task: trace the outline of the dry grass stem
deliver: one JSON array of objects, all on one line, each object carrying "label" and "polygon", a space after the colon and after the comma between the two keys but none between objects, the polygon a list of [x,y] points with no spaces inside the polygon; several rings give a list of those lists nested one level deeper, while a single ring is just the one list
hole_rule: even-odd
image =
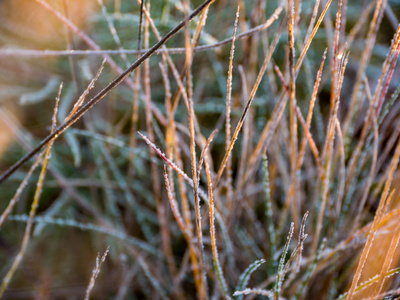
[{"label": "dry grass stem", "polygon": [[91,277],[90,282],[86,291],[86,294],[84,299],[87,300],[89,299],[90,294],[94,287],[96,278],[97,278],[100,272],[101,267],[105,260],[109,251],[109,246],[104,253],[100,259],[100,252],[98,255],[96,259],[96,265],[92,272],[92,276]]}]

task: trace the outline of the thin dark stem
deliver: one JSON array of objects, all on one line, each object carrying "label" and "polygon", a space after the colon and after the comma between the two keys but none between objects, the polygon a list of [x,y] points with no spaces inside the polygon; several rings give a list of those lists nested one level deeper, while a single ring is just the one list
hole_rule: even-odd
[{"label": "thin dark stem", "polygon": [[83,106],[73,115],[61,125],[52,133],[42,140],[39,145],[38,145],[7,170],[0,178],[0,185],[17,170],[53,139],[61,134],[99,101],[108,94],[111,90],[117,86],[148,58],[153,54],[174,35],[181,30],[184,26],[204,9],[208,5],[215,0],[207,0],[202,4],[180,23],[167,34],[157,43],[152,47],[138,59],[127,69],[123,72],[93,98]]}]

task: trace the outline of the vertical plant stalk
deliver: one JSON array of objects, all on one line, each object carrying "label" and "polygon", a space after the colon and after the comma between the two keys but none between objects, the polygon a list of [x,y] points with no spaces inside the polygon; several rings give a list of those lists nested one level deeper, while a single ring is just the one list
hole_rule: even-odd
[{"label": "vertical plant stalk", "polygon": [[325,142],[321,156],[324,166],[324,171],[325,177],[321,180],[322,184],[322,191],[321,202],[318,214],[317,224],[314,238],[312,248],[314,252],[312,253],[316,253],[318,249],[319,240],[323,226],[323,219],[324,217],[326,204],[328,200],[330,179],[331,175],[332,161],[333,150],[337,116],[340,100],[340,94],[345,68],[347,64],[347,56],[343,55],[342,53],[338,54],[339,48],[339,40],[341,21],[342,0],[339,0],[338,9],[336,14],[335,31],[335,36],[333,46],[332,76],[330,107],[330,116],[328,121],[327,132]]},{"label": "vertical plant stalk", "polygon": [[321,243],[315,256],[313,261],[310,265],[306,272],[295,296],[296,300],[301,298],[302,295],[304,295],[303,292],[309,282],[309,280],[312,274],[316,267],[318,261],[319,261],[322,251],[325,247],[326,243],[326,238],[324,238]]},{"label": "vertical plant stalk", "polygon": [[[136,133],[138,129],[139,115],[139,106],[140,90],[141,68],[139,65],[135,72],[135,77],[133,98],[132,107],[131,128],[129,144],[130,148],[136,148],[137,142],[136,137]],[[137,59],[139,59],[141,54],[142,31],[143,23],[143,13],[144,1],[142,1],[140,5],[140,14],[138,36],[138,42],[137,51],[138,49]],[[133,176],[135,155],[134,152],[130,152],[129,156],[128,173],[128,180],[127,178],[128,186],[131,181]]]},{"label": "vertical plant stalk", "polygon": [[379,136],[378,126],[377,121],[375,116],[373,116],[373,123],[374,121],[373,130],[373,135],[372,156],[372,160],[369,173],[365,184],[363,188],[364,190],[360,201],[358,205],[358,209],[356,209],[356,213],[354,219],[352,220],[353,224],[352,228],[354,229],[358,228],[363,209],[367,199],[373,180],[375,176],[378,156]]},{"label": "vertical plant stalk", "polygon": [[297,246],[295,247],[283,269],[281,275],[281,277],[282,283],[288,271],[290,266],[291,266],[293,261],[297,258],[297,263],[294,267],[294,269],[287,280],[285,284],[286,286],[290,285],[293,280],[300,269],[304,244],[305,239],[308,237],[308,234],[305,234],[305,223],[309,213],[308,210],[304,215],[302,221],[299,232],[299,238]]},{"label": "vertical plant stalk", "polygon": [[[302,126],[304,131],[304,135],[301,146],[300,152],[297,159],[296,166],[296,173],[299,173],[302,163],[306,144],[306,140],[308,140],[311,150],[317,164],[321,180],[322,181],[324,180],[325,176],[318,150],[311,133],[309,129],[311,121],[312,114],[318,90],[319,83],[321,78],[322,68],[324,60],[323,58],[317,77],[314,87],[312,99],[311,99],[309,112],[306,123],[298,106],[296,106],[296,114]],[[284,205],[283,212],[280,218],[279,233],[285,224],[287,214],[290,207],[291,201],[293,198],[293,194],[295,191],[295,185],[291,183],[287,198],[287,200]],[[278,66],[275,64],[275,69],[280,79],[282,84],[286,91],[290,94],[290,90],[285,81],[283,75],[280,71]],[[324,57],[325,58],[326,51],[325,50]]]},{"label": "vertical plant stalk", "polygon": [[119,19],[121,15],[121,0],[114,0],[114,16],[116,20],[120,20]]},{"label": "vertical plant stalk", "polygon": [[344,140],[339,120],[337,118],[336,121],[336,127],[338,139],[340,155],[340,170],[339,172],[340,182],[337,195],[336,202],[335,216],[336,222],[339,218],[340,212],[342,206],[342,202],[344,194],[345,180],[345,149]]},{"label": "vertical plant stalk", "polygon": [[[338,9],[336,13],[335,32],[332,53],[332,70],[331,79],[330,110],[330,116],[327,128],[327,132],[326,136],[332,136],[332,130],[335,130],[335,126],[334,119],[335,112],[336,102],[341,96],[337,94],[341,87],[340,85],[339,87],[340,65],[344,54],[338,51],[344,51],[344,47],[339,49],[339,43],[341,27],[341,18],[342,4],[342,0],[340,0],[338,4]],[[331,146],[329,143],[331,139],[326,138],[322,153],[323,160],[327,151],[327,147]]]},{"label": "vertical plant stalk", "polygon": [[[139,132],[139,134],[151,148],[153,148],[160,157],[180,175],[193,189],[194,184],[193,180],[180,168],[176,164],[166,157],[166,155],[152,143],[149,139]],[[221,233],[224,239],[227,249],[228,254],[232,252],[232,244],[228,237],[227,232],[226,226],[223,221],[220,213],[216,207],[215,214],[216,220],[221,229]],[[198,195],[208,204],[208,197],[204,191],[200,188],[198,188]]]},{"label": "vertical plant stalk", "polygon": [[[250,119],[246,118],[243,125],[243,131],[241,149],[240,156],[240,160],[238,170],[238,174],[236,177],[236,188],[240,190],[244,183],[243,181],[247,160],[250,150],[251,143],[249,143],[250,137]],[[242,65],[238,67],[242,85],[242,92],[241,101],[244,106],[248,97],[248,90],[246,74]]]},{"label": "vertical plant stalk", "polygon": [[224,277],[222,268],[219,261],[217,247],[216,243],[215,222],[214,211],[213,192],[212,181],[210,173],[210,170],[207,158],[205,158],[204,162],[207,176],[208,188],[209,207],[210,227],[211,242],[213,261],[214,266],[221,289],[226,299],[230,299],[227,285]]},{"label": "vertical plant stalk", "polygon": [[[226,123],[225,128],[226,132],[225,141],[225,151],[228,150],[231,138],[231,105],[232,83],[232,74],[234,53],[235,47],[235,43],[236,33],[239,16],[239,6],[238,6],[235,20],[234,29],[230,54],[228,74],[227,85],[226,111]],[[227,188],[227,199],[226,203],[228,212],[231,212],[233,204],[232,202],[233,200],[232,174],[232,160],[230,155],[227,162],[226,184]]]},{"label": "vertical plant stalk", "polygon": [[198,258],[199,254],[197,252],[193,241],[192,228],[187,226],[181,215],[179,211],[179,207],[174,197],[171,186],[169,181],[167,172],[164,167],[164,176],[167,192],[171,207],[171,209],[178,224],[188,245],[191,264],[192,264],[192,270],[195,282],[196,290],[199,293],[201,289],[201,281],[202,281],[199,267],[198,262]]},{"label": "vertical plant stalk", "polygon": [[172,189],[165,166],[164,167],[164,178],[166,186],[167,193],[171,208],[172,211],[177,223],[183,234],[185,238],[189,243],[192,236],[192,233],[187,229],[183,219],[179,211],[179,206],[175,199]]},{"label": "vertical plant stalk", "polygon": [[[191,53],[192,58],[194,55],[196,45],[197,46],[200,39],[200,36],[205,25],[207,17],[208,17],[209,6],[207,6],[201,16],[197,28],[196,26],[196,30],[192,39],[191,49],[192,55]],[[173,102],[173,106],[172,108],[174,114],[175,112],[181,95],[185,95],[183,94],[181,89],[178,89],[173,97],[172,104]],[[180,80],[182,80],[183,81],[185,77],[187,72],[186,67],[187,69],[186,61],[185,64],[181,72]]]},{"label": "vertical plant stalk", "polygon": [[[389,73],[387,77],[385,85],[380,97],[379,101],[377,105],[376,112],[376,116],[379,116],[383,102],[387,92],[394,70],[399,54],[400,50],[400,42],[397,46],[397,48],[393,59]],[[399,24],[398,31],[400,30],[400,26]]]},{"label": "vertical plant stalk", "polygon": [[338,9],[336,14],[335,31],[335,35],[333,48],[332,65],[333,65],[332,69],[331,96],[330,102],[331,106],[331,113],[333,110],[335,105],[335,101],[337,98],[336,94],[338,90],[337,86],[339,82],[338,83],[339,69],[338,71],[340,60],[343,54],[339,53],[338,54],[339,48],[339,43],[341,24],[341,18],[342,0],[340,0],[338,4]]},{"label": "vertical plant stalk", "polygon": [[[202,286],[202,279],[199,268],[198,257],[199,253],[197,253],[192,239],[193,229],[189,204],[189,201],[187,197],[187,190],[182,175],[178,174],[178,180],[179,192],[181,197],[183,216],[185,228],[189,235],[187,241],[189,248],[190,257],[195,284],[197,293],[200,293]],[[175,152],[175,154],[177,165],[182,170],[182,161],[180,155],[180,150],[176,141],[176,129],[173,111],[172,109],[170,83],[168,76],[166,62],[164,57],[164,62],[159,64],[163,79],[166,93],[167,126],[166,131],[166,138],[167,154],[171,162]],[[170,178],[173,178],[173,167],[168,164],[168,171]],[[171,196],[173,196],[173,185],[171,185]]]},{"label": "vertical plant stalk", "polygon": [[[319,86],[321,81],[323,68],[326,57],[327,49],[326,49],[323,55],[322,61],[316,77],[312,94],[309,106],[309,109],[307,117],[306,124],[307,129],[310,129],[314,108],[318,92]],[[306,144],[307,140],[306,136],[304,136],[301,141],[299,153],[297,163],[297,172],[300,169],[303,162]]]},{"label": "vertical plant stalk", "polygon": [[[182,176],[178,175],[178,184],[182,203],[183,219],[182,218],[179,211],[179,206],[176,202],[174,193],[173,182],[170,186],[168,176],[173,179],[173,169],[169,164],[168,169],[168,175],[164,169],[164,177],[167,188],[168,196],[175,218],[183,231],[183,233],[189,248],[189,252],[196,289],[199,294],[201,287],[201,278],[198,261],[198,255],[192,237],[193,233],[192,224],[190,213],[189,202],[187,198],[186,188]],[[166,96],[165,97],[167,116],[166,140],[167,154],[170,158],[172,160],[175,148],[177,155],[178,166],[182,166],[178,148],[173,146],[175,146],[175,139],[176,131],[174,118],[171,105],[171,92],[166,63],[164,58],[164,62],[159,64],[164,83]]]},{"label": "vertical plant stalk", "polygon": [[270,193],[269,175],[268,164],[268,160],[266,152],[263,157],[264,177],[265,202],[265,212],[267,220],[269,237],[270,249],[270,259],[272,266],[272,268],[276,267],[276,263],[274,258],[276,251],[276,238],[275,227],[273,221],[273,214]]},{"label": "vertical plant stalk", "polygon": [[[261,134],[259,141],[250,157],[248,165],[249,165],[248,169],[245,175],[245,183],[252,177],[254,173],[258,168],[262,153],[270,142],[273,134],[282,117],[287,103],[286,90],[284,90],[281,95],[281,96],[272,113],[272,118],[264,127]],[[321,24],[332,1],[333,0],[328,0],[323,10],[308,39],[306,40],[305,45],[301,52],[297,61],[296,66],[295,73],[297,78],[301,66],[305,56],[310,46],[312,41],[316,34]]]},{"label": "vertical plant stalk", "polygon": [[[325,176],[322,182],[322,191],[321,204],[319,209],[316,229],[312,248],[314,253],[316,253],[319,241],[320,236],[323,228],[323,221],[325,212],[325,208],[329,199],[329,185],[331,172],[332,162],[332,153],[334,145],[334,141],[337,116],[340,100],[340,94],[344,76],[345,69],[347,65],[348,59],[348,55],[342,57],[338,72],[337,90],[335,93],[335,98],[330,118],[328,122],[328,130],[326,140],[327,149],[324,164],[324,172]],[[330,202],[330,207],[332,210],[332,206]],[[322,157],[325,155],[322,153]]]},{"label": "vertical plant stalk", "polygon": [[352,119],[354,113],[354,108],[358,98],[363,75],[368,64],[376,38],[377,33],[384,13],[387,2],[387,0],[377,0],[376,6],[372,20],[371,19],[369,30],[367,36],[366,43],[361,59],[360,67],[359,67],[351,98],[350,103],[347,114],[343,123],[343,136],[347,137],[351,119]]},{"label": "vertical plant stalk", "polygon": [[[186,52],[185,50],[185,59],[187,67],[187,72],[186,76],[187,80],[188,112],[188,117],[190,136],[191,167],[192,171],[193,188],[195,204],[196,227],[199,253],[200,274],[202,275],[202,287],[198,296],[200,300],[207,299],[207,288],[206,277],[204,269],[204,259],[203,242],[201,218],[200,201],[198,188],[197,169],[196,148],[195,135],[194,118],[195,120],[194,105],[192,95],[193,91],[192,72],[191,68],[192,62],[192,54],[190,40],[190,33],[189,28],[186,23],[184,31],[185,43]],[[188,0],[184,0],[184,12],[189,15],[189,5]]]},{"label": "vertical plant stalk", "polygon": [[[151,166],[151,171],[153,191],[155,197],[157,214],[159,222],[159,229],[161,233],[162,246],[166,259],[169,272],[173,279],[177,276],[177,271],[172,250],[170,235],[168,228],[168,223],[166,216],[161,194],[161,187],[158,169],[154,161],[155,153],[153,149],[150,150]],[[145,112],[146,128],[148,135],[151,140],[154,140],[154,131],[152,125],[152,113],[150,104],[151,102],[150,69],[149,60],[144,61],[144,68]],[[147,49],[149,46],[149,23],[146,18],[144,29],[144,45]],[[177,297],[181,297],[181,289],[179,288],[175,291]],[[147,9],[150,10],[150,4],[148,1],[147,5]]]},{"label": "vertical plant stalk", "polygon": [[[311,133],[309,131],[311,123],[313,113],[318,91],[319,85],[321,81],[323,67],[325,63],[327,48],[324,53],[322,61],[318,72],[316,78],[314,85],[312,96],[310,102],[309,109],[306,123],[303,119],[300,109],[297,107],[296,111],[300,122],[302,124],[304,131],[304,135],[301,142],[300,149],[298,155],[296,168],[296,173],[299,172],[303,162],[306,144],[307,140],[309,141],[309,145],[317,163],[319,171],[321,177],[321,181],[325,177],[318,151],[317,147],[313,141]],[[280,227],[282,228],[286,219],[290,203],[289,201],[286,201],[283,213],[281,217]],[[279,68],[276,66],[276,70],[280,78],[283,85],[289,94],[289,89],[285,84],[283,76],[280,72]],[[293,194],[295,187],[292,182],[289,194]]]},{"label": "vertical plant stalk", "polygon": [[[72,78],[75,84],[76,92],[78,96],[81,90],[80,82],[78,74],[78,70],[77,65],[76,58],[72,56],[68,57],[70,65]],[[75,47],[73,38],[71,30],[66,26],[65,27],[66,36],[67,44],[67,49],[72,51],[75,50]],[[63,0],[63,3],[65,15],[66,18],[69,19],[69,12],[67,2],[67,0]]]},{"label": "vertical plant stalk", "polygon": [[347,185],[350,187],[353,182],[354,177],[359,156],[368,134],[369,128],[373,120],[373,115],[376,114],[376,110],[378,103],[379,99],[381,99],[383,94],[386,91],[382,91],[382,87],[385,76],[389,81],[390,79],[389,75],[387,77],[388,71],[390,75],[390,69],[394,67],[393,60],[396,55],[396,51],[400,45],[400,26],[395,34],[388,54],[383,65],[381,75],[378,82],[374,96],[373,100],[365,117],[364,125],[363,125],[360,138],[354,151],[353,152],[349,162],[348,172],[346,180]]},{"label": "vertical plant stalk", "polygon": [[[163,58],[165,58],[170,68],[178,86],[179,90],[182,95],[186,105],[189,111],[188,91],[186,91],[183,81],[170,55],[169,55],[167,47],[164,45],[162,45],[161,50],[162,50]],[[161,36],[150,15],[149,11],[143,6],[143,12],[148,20],[153,31],[157,39],[161,41]],[[199,127],[196,116],[193,115],[195,128],[200,132]],[[191,60],[194,53],[191,46],[189,47],[185,47],[185,49],[189,49],[190,55],[189,55]],[[202,17],[206,17],[208,8],[211,2],[204,8],[204,13]],[[187,73],[188,64],[185,59],[185,66],[184,70],[186,70],[186,75]],[[173,107],[173,111],[175,111],[177,103],[174,102]],[[140,3],[143,2],[140,0],[136,0]],[[190,63],[189,65],[191,65],[191,61]],[[202,141],[202,139],[199,140]]]},{"label": "vertical plant stalk", "polygon": [[300,270],[301,263],[304,246],[304,241],[308,235],[309,234],[305,234],[305,225],[309,212],[307,211],[304,215],[302,221],[299,233],[298,251],[299,251],[298,259],[296,269],[293,273],[294,274],[298,273]]},{"label": "vertical plant stalk", "polygon": [[297,154],[298,150],[297,139],[297,129],[296,106],[297,108],[296,99],[296,86],[295,82],[296,78],[295,69],[295,64],[294,62],[295,58],[294,39],[295,21],[294,0],[288,0],[287,4],[288,16],[288,33],[289,55],[289,82],[290,98],[289,113],[290,149],[290,158],[291,180],[294,190],[292,194],[293,200],[289,201],[293,203],[293,214],[295,218],[294,222],[298,224],[298,219],[299,209],[297,201],[298,197],[297,168]]},{"label": "vertical plant stalk", "polygon": [[215,182],[215,186],[217,186],[222,176],[224,170],[226,166],[226,163],[233,149],[235,143],[238,137],[239,132],[244,122],[256,93],[270,61],[273,53],[280,38],[283,28],[283,21],[282,21],[275,35],[267,54],[266,55],[261,68],[258,74],[257,78],[250,95],[243,112],[239,120],[231,140],[227,151],[225,151],[225,155],[218,171],[217,176]]}]

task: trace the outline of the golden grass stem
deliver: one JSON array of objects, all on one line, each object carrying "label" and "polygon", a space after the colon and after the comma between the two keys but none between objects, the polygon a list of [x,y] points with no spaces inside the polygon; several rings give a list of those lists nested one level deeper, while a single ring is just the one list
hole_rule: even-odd
[{"label": "golden grass stem", "polygon": [[218,171],[217,176],[215,181],[215,185],[218,186],[219,181],[222,176],[224,170],[228,159],[233,149],[235,142],[238,137],[239,132],[243,124],[251,105],[265,72],[268,64],[270,62],[273,53],[279,40],[283,28],[282,23],[280,27],[277,31],[272,42],[267,54],[266,55],[262,66],[258,74],[257,78],[243,112],[238,123],[234,132],[230,143],[228,149],[225,153],[223,160]]},{"label": "golden grass stem", "polygon": [[349,107],[345,119],[343,123],[343,134],[346,138],[352,116],[354,112],[354,108],[358,99],[359,92],[362,79],[364,73],[372,52],[372,49],[375,43],[376,37],[385,8],[387,0],[376,0],[376,6],[372,20],[370,23],[369,29],[367,37],[367,41],[362,55],[361,60],[360,66],[358,70],[357,75],[352,94]]},{"label": "golden grass stem", "polygon": [[[282,92],[282,93],[272,113],[272,119],[267,122],[263,129],[259,140],[250,158],[248,171],[245,175],[245,182],[252,177],[255,171],[258,167],[259,162],[261,158],[262,152],[265,151],[266,145],[268,145],[276,128],[282,117],[286,106],[287,100],[286,90]],[[295,71],[297,76],[300,70],[301,65],[314,37],[318,30],[332,1],[333,0],[328,0],[323,11],[320,16],[311,33],[309,39],[305,43],[305,45],[301,52],[297,61]]]},{"label": "golden grass stem", "polygon": [[[231,138],[231,105],[232,83],[232,76],[233,62],[235,46],[235,40],[237,27],[239,16],[239,6],[238,6],[235,20],[233,36],[231,48],[230,53],[227,84],[226,108],[225,137],[225,151],[229,150],[229,146]],[[227,164],[226,182],[227,190],[227,196],[226,205],[229,212],[232,210],[233,205],[232,201],[233,201],[232,173],[232,160],[230,156],[228,157]]]},{"label": "golden grass stem", "polygon": [[295,51],[294,46],[295,40],[294,36],[295,24],[295,18],[296,18],[294,2],[293,0],[288,0],[287,4],[288,18],[288,35],[289,55],[288,59],[289,63],[289,93],[290,97],[289,112],[289,123],[290,145],[290,159],[291,183],[294,188],[293,193],[289,193],[289,197],[293,198],[287,201],[292,203],[294,222],[298,224],[299,223],[298,214],[299,210],[297,201],[298,197],[297,167],[298,146],[296,109],[297,105],[296,96],[296,86],[295,79],[296,81],[295,66]]},{"label": "golden grass stem", "polygon": [[214,204],[213,191],[212,182],[209,165],[207,159],[205,159],[204,162],[207,176],[208,188],[209,208],[210,230],[211,242],[213,261],[214,266],[220,286],[223,294],[226,299],[230,299],[226,282],[224,277],[222,268],[218,257],[218,253],[216,241],[215,221],[214,212]]},{"label": "golden grass stem", "polygon": [[398,163],[400,156],[400,141],[396,147],[395,153],[390,165],[390,169],[387,181],[386,181],[383,192],[380,199],[379,205],[374,218],[367,240],[358,264],[357,269],[353,278],[351,286],[348,293],[348,299],[351,300],[355,292],[356,287],[361,276],[361,273],[366,261],[374,239],[374,237],[378,229],[378,225],[382,219],[384,213],[383,208],[388,205],[386,203],[391,185],[394,173]]},{"label": "golden grass stem", "polygon": [[[176,277],[177,271],[171,244],[171,239],[167,224],[168,224],[163,201],[161,195],[161,186],[158,173],[158,168],[152,158],[151,163],[152,185],[156,203],[156,209],[159,222],[159,229],[161,233],[162,246],[166,259],[169,271],[172,277]],[[146,130],[148,135],[151,140],[154,140],[154,132],[152,124],[151,96],[150,75],[150,67],[149,60],[144,61],[144,87],[145,109]],[[148,48],[149,44],[149,22],[146,18],[144,29],[144,46]],[[175,296],[181,299],[183,295],[180,287],[177,287],[175,291]],[[154,158],[156,153],[151,148],[149,157]],[[149,1],[147,4],[147,10],[151,9]]]},{"label": "golden grass stem", "polygon": [[[186,24],[184,32],[185,40],[186,56],[185,62],[187,66],[187,72],[186,76],[187,82],[188,112],[188,116],[190,136],[191,167],[192,170],[193,190],[195,202],[195,207],[196,227],[199,255],[198,257],[199,261],[200,273],[202,276],[202,283],[200,292],[198,296],[200,300],[207,299],[207,284],[204,269],[204,264],[203,237],[201,219],[201,214],[200,201],[198,189],[197,168],[196,148],[194,118],[195,118],[193,98],[192,97],[193,91],[192,72],[191,68],[192,60],[192,54],[190,40],[190,34],[188,26]],[[185,14],[189,15],[189,5],[188,0],[184,1]]]}]

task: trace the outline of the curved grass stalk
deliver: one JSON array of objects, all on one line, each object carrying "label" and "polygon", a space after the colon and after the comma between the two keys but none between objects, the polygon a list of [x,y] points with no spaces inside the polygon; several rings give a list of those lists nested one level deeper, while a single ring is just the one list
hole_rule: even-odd
[{"label": "curved grass stalk", "polygon": [[[251,264],[241,275],[239,279],[238,285],[237,285],[235,293],[232,295],[237,296],[239,296],[235,299],[241,300],[243,297],[242,295],[247,293],[245,291],[247,290],[246,287],[250,278],[251,274],[255,271],[263,264],[266,262],[265,259],[260,259]],[[239,293],[243,292],[242,293],[244,294],[237,294]]]},{"label": "curved grass stalk", "polygon": [[294,224],[292,221],[291,225],[287,239],[285,246],[284,246],[280,261],[279,262],[278,271],[276,276],[276,280],[274,288],[274,300],[279,300],[279,296],[281,289],[282,284],[284,277],[284,273],[285,261],[287,253],[289,249],[289,245],[294,231]]}]

